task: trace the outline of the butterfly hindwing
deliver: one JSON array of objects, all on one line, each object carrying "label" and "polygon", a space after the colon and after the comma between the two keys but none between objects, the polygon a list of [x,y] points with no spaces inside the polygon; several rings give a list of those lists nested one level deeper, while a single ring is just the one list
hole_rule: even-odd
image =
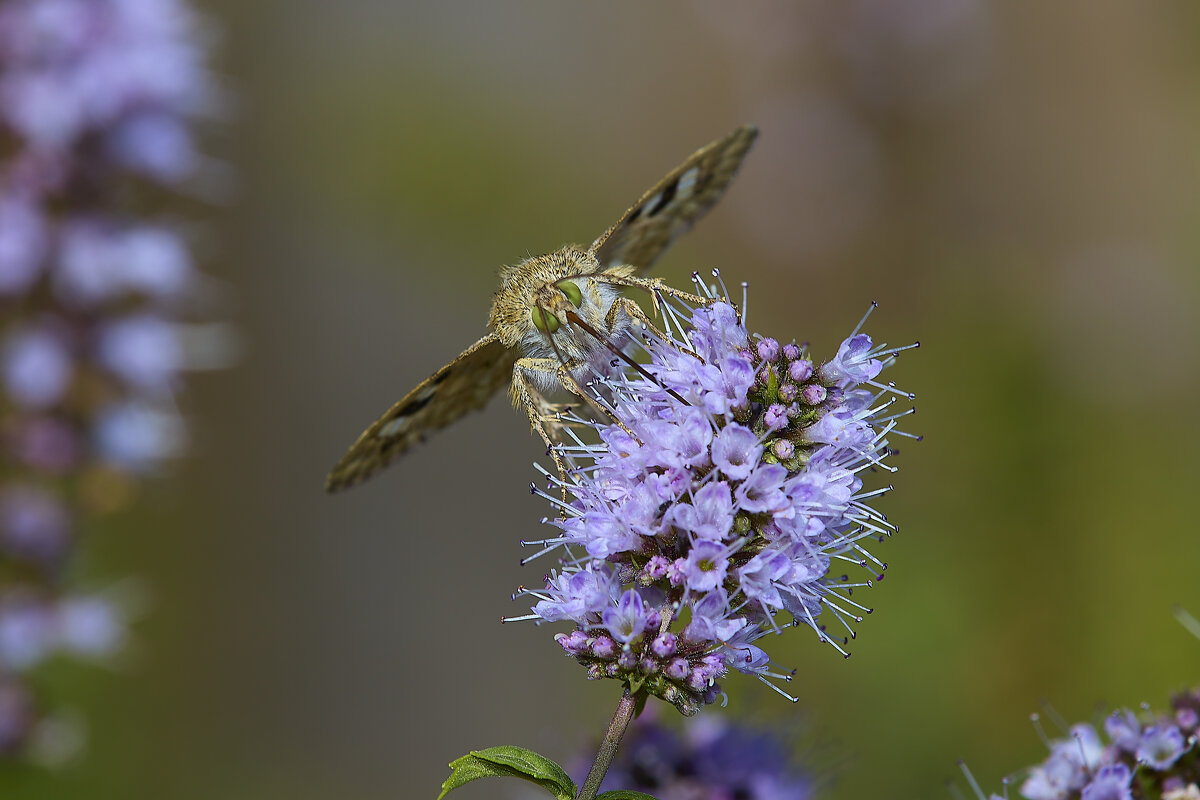
[{"label": "butterfly hindwing", "polygon": [[510,380],[517,354],[503,346],[495,333],[489,333],[412,390],[367,428],[326,477],[326,489],[332,492],[347,488],[364,480],[422,440],[427,432],[444,427],[470,411],[483,408],[494,393]]},{"label": "butterfly hindwing", "polygon": [[757,127],[744,126],[699,150],[669,173],[622,216],[620,220],[594,242],[592,248],[602,266],[629,264],[644,272],[676,238],[685,232],[718,201],[737,171],[745,155],[757,136]]}]

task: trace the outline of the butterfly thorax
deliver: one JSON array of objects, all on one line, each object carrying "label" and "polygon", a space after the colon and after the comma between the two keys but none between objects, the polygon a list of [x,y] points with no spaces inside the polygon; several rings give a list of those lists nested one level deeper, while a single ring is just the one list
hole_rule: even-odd
[{"label": "butterfly thorax", "polygon": [[[628,317],[621,310],[614,314],[611,328],[607,318],[614,301],[621,295],[620,288],[604,280],[606,275],[622,276],[632,273],[632,268],[619,267],[603,268],[590,251],[570,245],[552,253],[528,259],[501,271],[501,288],[495,296],[488,323],[506,347],[515,348],[526,357],[552,359],[586,373],[588,364],[596,365],[612,356],[606,344],[572,320],[581,320],[596,333],[613,342],[623,341],[630,324]],[[544,389],[552,388],[556,382],[553,375],[546,375]]]}]

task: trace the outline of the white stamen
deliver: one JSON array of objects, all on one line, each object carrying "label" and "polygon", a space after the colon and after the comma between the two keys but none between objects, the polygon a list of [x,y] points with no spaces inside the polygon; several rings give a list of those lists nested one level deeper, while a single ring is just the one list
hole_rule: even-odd
[{"label": "white stamen", "polygon": [[878,307],[878,302],[872,301],[867,311],[853,330],[848,338],[852,338],[857,335],[873,311]]}]

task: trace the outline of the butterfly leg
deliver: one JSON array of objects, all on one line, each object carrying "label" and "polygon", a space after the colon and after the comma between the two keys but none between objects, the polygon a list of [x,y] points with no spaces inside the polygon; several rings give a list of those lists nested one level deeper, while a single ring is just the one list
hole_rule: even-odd
[{"label": "butterfly leg", "polygon": [[[605,317],[605,325],[610,333],[614,331],[617,320],[617,311],[624,311],[626,315],[635,320],[642,325],[662,341],[668,342],[672,341],[666,334],[657,328],[644,312],[638,304],[629,298],[621,297],[612,303]],[[702,361],[701,357],[689,348],[676,344],[677,349]]]},{"label": "butterfly leg", "polygon": [[560,424],[556,419],[553,405],[547,402],[537,387],[543,383],[546,375],[552,375],[569,391],[586,400],[587,396],[574,380],[568,368],[555,359],[524,357],[516,361],[512,374],[511,393],[513,401],[526,412],[533,430],[537,432],[546,445],[561,478],[566,479],[567,465],[557,450],[551,433],[559,428]]},{"label": "butterfly leg", "polygon": [[567,465],[555,448],[551,434],[562,425],[555,417],[552,405],[546,401],[537,387],[547,375],[553,375],[563,388],[593,406],[636,439],[636,435],[631,431],[606,408],[584,390],[572,374],[582,363],[564,364],[555,359],[524,357],[516,361],[512,374],[511,393],[514,403],[524,409],[530,421],[531,427],[536,430],[545,443],[560,475],[564,480],[567,475]]},{"label": "butterfly leg", "polygon": [[717,301],[712,298],[707,298],[677,289],[664,282],[661,278],[645,278],[634,275],[623,275],[609,271],[596,279],[612,285],[640,288],[650,294],[656,314],[661,315],[659,307],[661,295],[669,296],[697,306],[707,306]]}]

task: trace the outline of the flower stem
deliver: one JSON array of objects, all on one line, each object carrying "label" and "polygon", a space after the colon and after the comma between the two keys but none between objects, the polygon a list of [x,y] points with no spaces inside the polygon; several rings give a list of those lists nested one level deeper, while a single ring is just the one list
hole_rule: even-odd
[{"label": "flower stem", "polygon": [[601,744],[596,758],[575,800],[593,800],[596,796],[603,780],[616,754],[620,743],[633,716],[637,701],[631,691],[626,687]]}]

